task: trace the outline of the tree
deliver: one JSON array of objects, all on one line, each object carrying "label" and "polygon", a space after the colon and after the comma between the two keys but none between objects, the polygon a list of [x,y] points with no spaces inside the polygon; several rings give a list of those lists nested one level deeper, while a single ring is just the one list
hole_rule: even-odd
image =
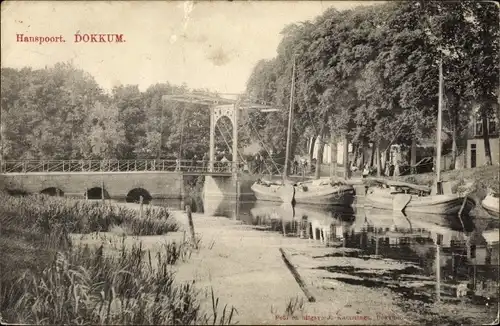
[{"label": "tree", "polygon": [[427,2],[422,1],[420,5],[422,13],[422,17],[426,17],[428,31],[431,37],[430,41],[435,47],[439,47],[442,51],[445,86],[445,91],[453,143],[453,156],[456,157],[457,147],[457,134],[465,130],[467,121],[463,117],[471,118],[474,106],[479,107],[479,113],[482,119],[483,127],[483,137],[486,160],[486,164],[491,165],[491,154],[488,131],[488,118],[495,113],[494,108],[498,106],[499,70],[498,66],[499,40],[499,31],[498,8],[492,3],[484,3],[469,1],[464,1],[455,3]]},{"label": "tree", "polygon": [[60,159],[78,158],[82,156],[82,150],[79,145],[85,137],[82,130],[88,109],[101,94],[101,90],[92,76],[68,63],[59,63],[53,67],[39,70],[23,69],[17,71],[13,69],[2,69],[2,125],[5,129],[3,136],[5,157],[17,159],[45,159],[49,158]]},{"label": "tree", "polygon": [[112,103],[118,110],[118,119],[122,122],[125,127],[125,141],[123,150],[121,152],[124,156],[124,158],[136,158],[139,153],[143,152],[143,148],[140,147],[139,140],[147,135],[145,126],[146,118],[146,112],[140,91],[137,85],[130,85],[124,86],[117,86],[112,89]]}]

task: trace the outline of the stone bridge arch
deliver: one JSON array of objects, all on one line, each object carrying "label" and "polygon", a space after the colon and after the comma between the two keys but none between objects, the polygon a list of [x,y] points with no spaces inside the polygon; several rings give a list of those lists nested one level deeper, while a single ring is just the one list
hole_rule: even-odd
[{"label": "stone bridge arch", "polygon": [[90,199],[102,199],[102,198],[106,199],[110,199],[110,196],[107,190],[104,188],[97,186],[95,187],[94,187],[86,189],[85,194],[85,198]]},{"label": "stone bridge arch", "polygon": [[126,198],[126,202],[139,202],[141,195],[143,198],[143,204],[147,204],[152,200],[152,196],[149,191],[141,187],[135,187],[128,192]]},{"label": "stone bridge arch", "polygon": [[57,187],[49,187],[40,191],[40,194],[42,194],[50,196],[64,197],[64,191]]}]

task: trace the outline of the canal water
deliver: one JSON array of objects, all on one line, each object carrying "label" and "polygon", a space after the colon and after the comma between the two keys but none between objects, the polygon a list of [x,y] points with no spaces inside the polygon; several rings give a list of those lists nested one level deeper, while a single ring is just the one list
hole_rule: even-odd
[{"label": "canal water", "polygon": [[203,208],[215,211],[216,215],[239,221],[263,232],[275,232],[287,236],[298,237],[322,246],[345,249],[319,258],[342,256],[368,260],[376,260],[393,261],[405,264],[406,268],[377,270],[344,266],[327,266],[321,268],[332,273],[332,279],[351,284],[373,288],[380,287],[388,288],[404,299],[412,299],[428,303],[436,300],[436,265],[440,267],[441,300],[457,301],[457,287],[467,285],[468,299],[471,304],[495,306],[498,298],[499,245],[487,240],[498,230],[498,219],[484,220],[475,220],[470,218],[440,217],[433,215],[418,214],[407,216],[401,213],[396,214],[391,211],[366,209],[359,203],[348,209],[341,209],[337,207],[303,206],[294,206],[271,202],[250,200],[233,201],[223,200],[208,202],[197,199],[186,203],[180,200],[153,200],[151,204],[180,209],[186,204],[190,204],[195,212],[202,213]]}]

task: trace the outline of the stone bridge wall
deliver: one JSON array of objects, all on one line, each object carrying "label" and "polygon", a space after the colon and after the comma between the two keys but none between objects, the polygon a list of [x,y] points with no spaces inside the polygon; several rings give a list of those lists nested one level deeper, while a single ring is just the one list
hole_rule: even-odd
[{"label": "stone bridge wall", "polygon": [[45,189],[53,187],[59,189],[64,192],[65,196],[69,196],[84,197],[86,190],[97,187],[101,188],[103,185],[110,198],[116,199],[125,198],[130,191],[135,188],[142,188],[149,192],[153,198],[172,198],[181,199],[184,191],[183,177],[182,173],[170,172],[154,172],[142,171],[140,172],[76,172],[66,173],[62,172],[17,174],[6,174],[0,175],[0,186],[4,186],[5,188],[22,190],[33,193],[39,193]]}]

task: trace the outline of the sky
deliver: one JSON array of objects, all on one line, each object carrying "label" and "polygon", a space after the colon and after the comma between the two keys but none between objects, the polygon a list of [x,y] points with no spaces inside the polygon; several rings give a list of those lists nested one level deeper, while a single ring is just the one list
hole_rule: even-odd
[{"label": "sky", "polygon": [[[254,66],[260,59],[269,59],[276,56],[276,49],[281,39],[280,32],[287,24],[310,20],[332,7],[342,10],[362,5],[370,5],[376,2],[330,1],[174,1],[112,2],[40,1],[34,2],[8,1],[1,4],[1,66],[16,68],[26,67],[41,68],[60,62],[69,62],[93,75],[102,88],[109,90],[116,85],[137,84],[142,91],[152,84],[166,82],[178,85],[185,84],[191,88],[202,88],[221,93],[242,93]],[[124,43],[74,43],[75,33],[86,34],[123,34]],[[63,36],[65,43],[48,43],[44,44],[17,42],[17,34],[28,36]]]}]

